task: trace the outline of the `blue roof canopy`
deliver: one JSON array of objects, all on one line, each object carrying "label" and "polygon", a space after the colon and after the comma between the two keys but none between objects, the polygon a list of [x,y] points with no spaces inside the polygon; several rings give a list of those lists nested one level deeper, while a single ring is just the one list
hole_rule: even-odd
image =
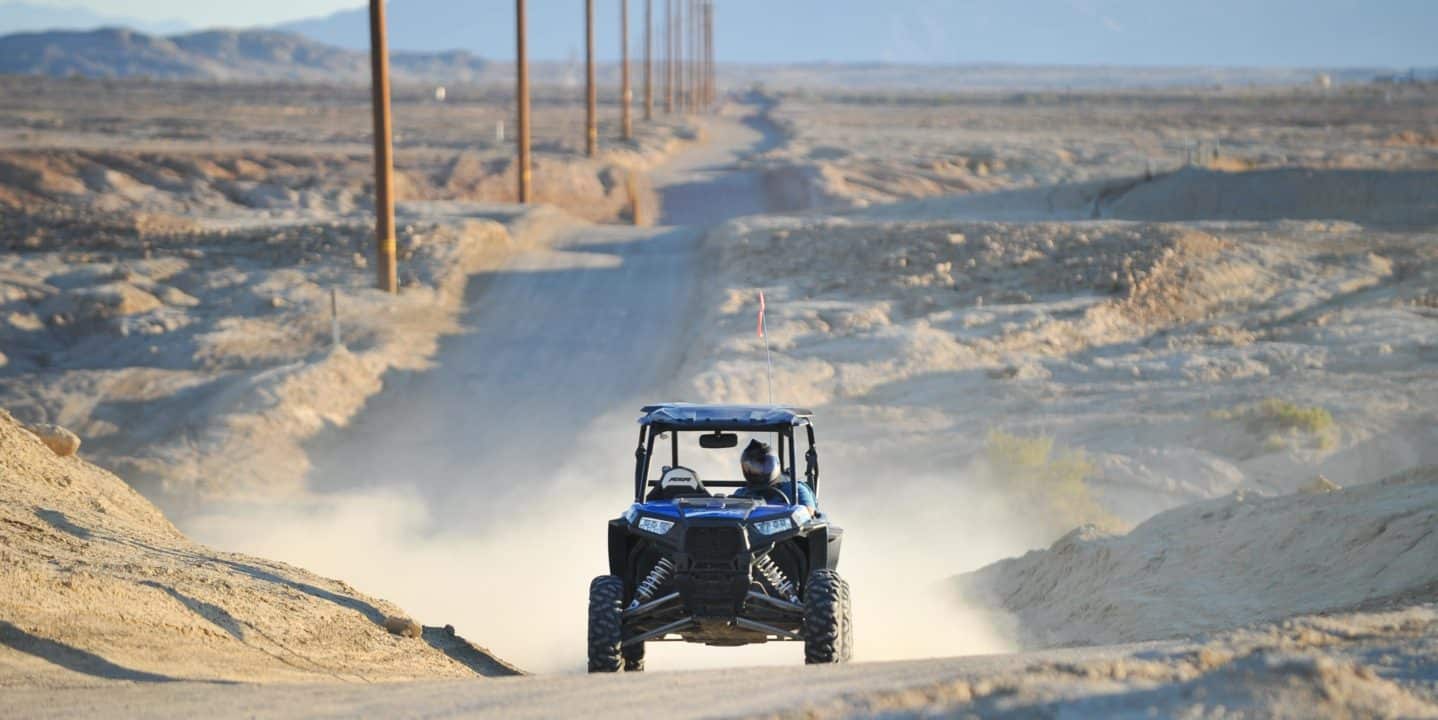
[{"label": "blue roof canopy", "polygon": [[813,414],[811,410],[774,405],[715,405],[684,403],[666,403],[642,407],[638,422],[642,425],[658,425],[679,429],[692,428],[697,430],[720,429],[768,428],[779,426],[794,426],[808,424]]}]

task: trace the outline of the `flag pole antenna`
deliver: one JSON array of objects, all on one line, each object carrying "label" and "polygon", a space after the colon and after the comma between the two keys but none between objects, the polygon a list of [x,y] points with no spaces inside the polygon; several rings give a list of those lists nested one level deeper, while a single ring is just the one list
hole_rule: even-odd
[{"label": "flag pole antenna", "polygon": [[765,324],[765,314],[766,306],[764,293],[760,289],[759,294],[758,329],[758,334],[764,341],[766,357],[766,376],[768,391],[768,401],[771,406],[774,402],[772,387],[772,357]]}]

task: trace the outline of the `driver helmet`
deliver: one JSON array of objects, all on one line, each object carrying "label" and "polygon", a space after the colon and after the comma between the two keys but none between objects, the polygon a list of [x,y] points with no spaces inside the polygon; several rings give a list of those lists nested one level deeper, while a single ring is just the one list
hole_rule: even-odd
[{"label": "driver helmet", "polygon": [[746,484],[749,488],[760,489],[771,487],[778,484],[780,480],[780,474],[778,457],[767,443],[754,438],[743,451],[741,455],[741,465]]}]

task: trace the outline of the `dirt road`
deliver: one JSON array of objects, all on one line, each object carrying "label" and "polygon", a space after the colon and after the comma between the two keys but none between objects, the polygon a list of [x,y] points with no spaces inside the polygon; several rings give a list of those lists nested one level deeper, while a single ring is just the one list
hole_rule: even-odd
[{"label": "dirt road", "polygon": [[370,685],[218,685],[194,683],[139,684],[124,688],[85,689],[62,693],[27,691],[6,694],[6,700],[38,718],[102,715],[109,717],[417,717],[444,718],[486,716],[513,718],[592,717],[633,717],[662,710],[663,716],[675,718],[757,716],[797,713],[805,707],[823,707],[839,713],[854,709],[876,695],[1016,671],[1038,664],[1117,657],[1150,645],[964,658],[808,668],[756,668],[603,676],[539,676],[475,681]]}]

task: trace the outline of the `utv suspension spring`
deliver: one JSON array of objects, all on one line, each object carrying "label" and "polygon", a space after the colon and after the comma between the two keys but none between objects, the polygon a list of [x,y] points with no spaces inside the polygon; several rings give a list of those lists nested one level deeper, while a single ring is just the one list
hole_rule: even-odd
[{"label": "utv suspension spring", "polygon": [[645,579],[638,584],[631,607],[635,607],[652,599],[658,592],[661,586],[670,579],[675,569],[674,564],[667,558],[661,558],[651,570]]},{"label": "utv suspension spring", "polygon": [[778,566],[770,556],[766,555],[755,559],[754,567],[762,576],[773,591],[790,602],[798,603],[799,599],[795,593],[793,584]]}]

